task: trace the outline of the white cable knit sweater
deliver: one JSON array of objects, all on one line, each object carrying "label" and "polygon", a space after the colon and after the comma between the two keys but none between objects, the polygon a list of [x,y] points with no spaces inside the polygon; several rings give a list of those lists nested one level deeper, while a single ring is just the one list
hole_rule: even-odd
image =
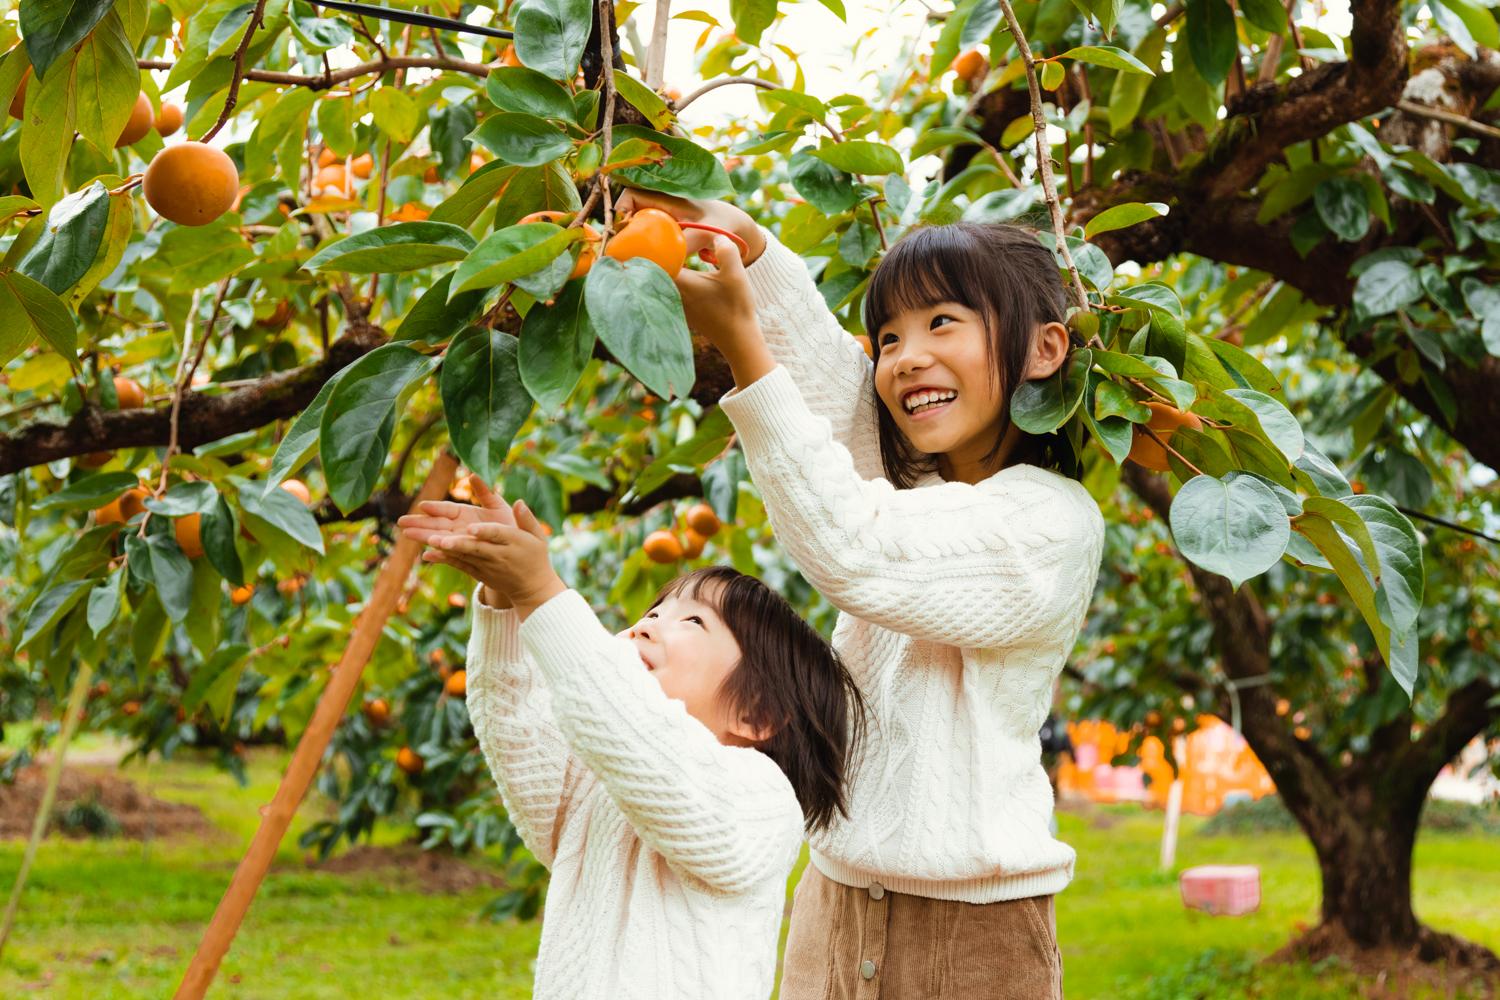
[{"label": "white cable knit sweater", "polygon": [[736,429],[778,541],[813,586],[841,611],[832,637],[873,712],[871,731],[850,783],[850,815],[811,837],[812,860],[828,878],[860,889],[872,885],[922,896],[979,903],[1057,893],[1070,881],[1076,852],[1049,834],[1053,797],[1040,758],[1039,730],[1047,714],[1056,679],[1080,632],[1101,561],[1104,519],[1083,485],[1038,467],[1016,464],[973,486],[930,475],[915,489],[898,490],[882,477],[871,362],[826,306],[801,260],[766,232],[767,250],[747,271],[765,336],[779,367],[720,402]]},{"label": "white cable knit sweater", "polygon": [[801,847],[804,820],[792,787],[776,763],[756,750],[724,746],[676,700],[667,698],[628,640],[610,635],[578,592],[564,591],[519,623],[516,613],[485,606],[476,587],[468,661],[467,704],[478,739],[513,822],[528,848],[551,871],[533,993],[536,1000],[765,1000],[772,990],[786,882]]}]

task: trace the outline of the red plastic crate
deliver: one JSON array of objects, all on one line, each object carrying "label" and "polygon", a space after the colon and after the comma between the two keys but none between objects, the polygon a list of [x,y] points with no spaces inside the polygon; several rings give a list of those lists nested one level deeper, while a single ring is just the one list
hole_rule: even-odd
[{"label": "red plastic crate", "polygon": [[1247,865],[1209,865],[1195,867],[1181,872],[1179,883],[1184,905],[1216,915],[1236,916],[1254,912],[1260,904],[1260,883],[1258,867]]}]

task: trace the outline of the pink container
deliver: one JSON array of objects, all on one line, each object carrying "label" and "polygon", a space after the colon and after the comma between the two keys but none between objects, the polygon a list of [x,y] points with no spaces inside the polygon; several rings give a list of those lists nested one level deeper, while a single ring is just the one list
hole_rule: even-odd
[{"label": "pink container", "polygon": [[1182,872],[1179,881],[1184,904],[1189,907],[1199,909],[1214,915],[1242,915],[1256,911],[1260,902],[1259,867],[1246,865],[1208,865],[1195,867]]}]

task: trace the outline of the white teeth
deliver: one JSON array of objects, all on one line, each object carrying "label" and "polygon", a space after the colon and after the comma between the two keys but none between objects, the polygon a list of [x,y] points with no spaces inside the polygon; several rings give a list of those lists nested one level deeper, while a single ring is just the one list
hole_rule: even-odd
[{"label": "white teeth", "polygon": [[911,394],[902,402],[908,413],[915,413],[925,409],[929,409],[936,405],[956,398],[956,392],[952,390],[926,390]]}]

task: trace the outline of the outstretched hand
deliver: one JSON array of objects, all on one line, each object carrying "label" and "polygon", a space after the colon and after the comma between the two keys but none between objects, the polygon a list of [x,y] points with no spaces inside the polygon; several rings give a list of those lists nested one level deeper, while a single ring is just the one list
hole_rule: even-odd
[{"label": "outstretched hand", "polygon": [[547,532],[521,499],[510,504],[475,474],[469,477],[476,504],[426,500],[419,507],[421,513],[402,516],[397,522],[405,536],[428,546],[422,555],[423,561],[452,565],[484,585],[483,601],[497,608],[514,607],[525,617],[530,611],[566,588],[551,566],[547,548]]}]

